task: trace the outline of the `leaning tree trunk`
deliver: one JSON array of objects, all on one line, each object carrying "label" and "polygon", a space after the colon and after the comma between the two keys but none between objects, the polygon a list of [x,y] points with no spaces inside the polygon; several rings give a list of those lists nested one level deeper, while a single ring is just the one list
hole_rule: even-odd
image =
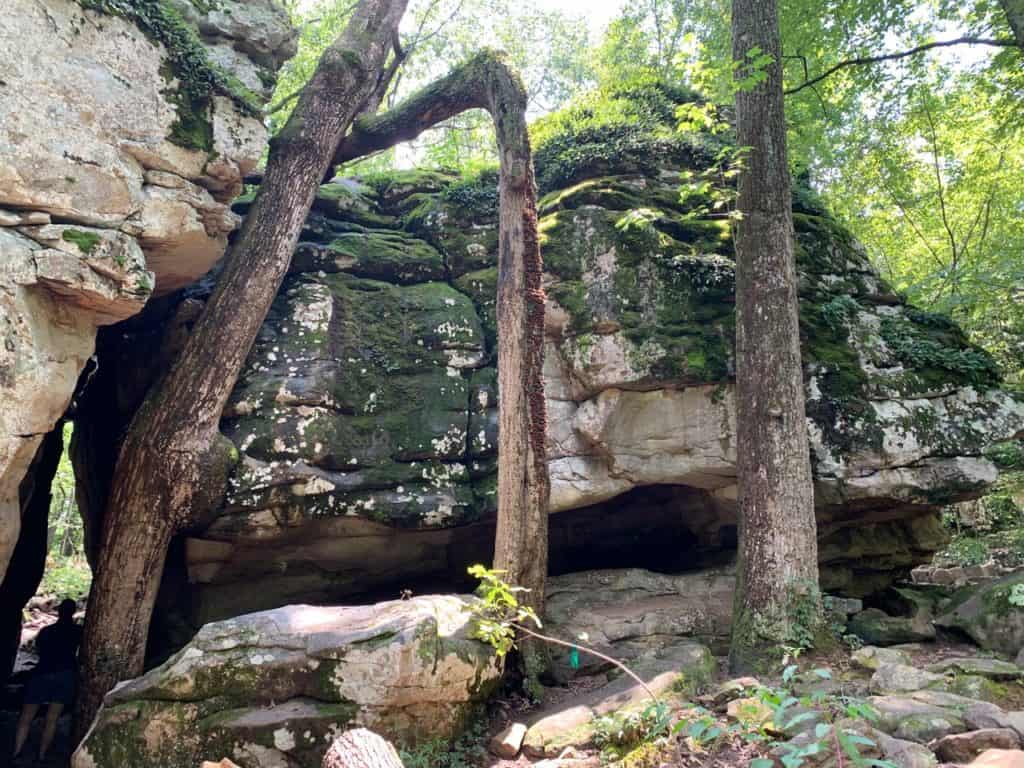
[{"label": "leaning tree trunk", "polygon": [[95,714],[105,693],[118,682],[142,672],[148,628],[168,545],[175,532],[188,525],[192,514],[210,503],[206,494],[221,488],[234,449],[218,432],[219,418],[259,328],[285,274],[318,185],[353,120],[376,91],[407,0],[360,0],[343,34],[325,53],[283,131],[274,139],[264,181],[216,287],[181,354],[165,378],[155,386],[131,422],[115,468],[86,621],[82,652],[81,689],[76,710],[76,732],[81,736]]},{"label": "leaning tree trunk", "polygon": [[526,95],[521,82],[499,53],[484,51],[386,113],[358,120],[334,159],[341,163],[419,136],[422,131],[468,109],[481,108],[489,112],[494,120],[500,164],[499,242],[497,312],[499,412],[498,463],[498,514],[494,564],[510,583],[529,589],[525,601],[539,613],[543,610],[547,567],[548,539],[547,518],[549,487],[545,448],[546,414],[542,374],[544,318],[541,256],[537,236],[536,193],[531,152],[526,126]]},{"label": "leaning tree trunk", "polygon": [[818,573],[816,530],[800,350],[790,182],[784,116],[780,38],[775,0],[734,0],[732,14],[733,60],[739,63],[737,79],[750,75],[748,53],[755,48],[772,57],[766,79],[752,88],[741,88],[735,99],[738,146],[750,148],[739,178],[738,221],[735,234],[736,266],[737,469],[739,492],[739,553],[730,660],[733,669],[747,671],[760,659],[794,639],[795,617],[809,606],[812,625],[816,622]]},{"label": "leaning tree trunk", "polygon": [[1010,26],[1018,45],[1024,50],[1024,0],[1000,0],[1001,5],[1007,17]]}]

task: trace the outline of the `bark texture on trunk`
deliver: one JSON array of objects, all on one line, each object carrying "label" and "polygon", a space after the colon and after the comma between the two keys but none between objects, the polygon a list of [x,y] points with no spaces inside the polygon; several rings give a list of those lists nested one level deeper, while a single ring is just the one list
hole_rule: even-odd
[{"label": "bark texture on trunk", "polygon": [[360,728],[347,731],[335,740],[326,753],[322,762],[322,768],[403,768],[403,764],[393,745],[382,737],[366,729]]},{"label": "bark texture on trunk", "polygon": [[218,421],[253,341],[284,276],[319,183],[350,124],[374,94],[407,0],[361,0],[342,36],[327,49],[285,128],[274,140],[263,183],[217,285],[181,354],[164,379],[158,381],[133,419],[119,453],[110,491],[83,638],[81,685],[76,711],[76,735],[83,735],[106,693],[119,681],[141,673],[148,629],[169,541],[175,532],[188,525],[192,514],[212,504],[211,493],[219,493],[235,454],[232,444],[218,433]]},{"label": "bark texture on trunk", "polygon": [[548,555],[548,500],[550,489],[545,449],[546,415],[542,373],[543,358],[544,296],[542,285],[542,262],[537,233],[536,194],[532,158],[526,124],[526,94],[520,80],[499,53],[485,50],[392,109],[377,116],[360,118],[335,155],[338,164],[414,138],[426,129],[473,107],[488,110],[494,122],[500,163],[499,243],[497,305],[499,418],[498,513],[494,567],[505,571],[506,581],[531,590],[523,600],[540,613],[543,609]]},{"label": "bark texture on trunk", "polygon": [[1003,9],[1007,17],[1010,27],[1019,46],[1024,50],[1024,0],[1000,0]]},{"label": "bark texture on trunk", "polygon": [[750,150],[739,179],[738,209],[742,217],[735,230],[736,269],[737,465],[739,492],[739,556],[730,661],[734,669],[747,670],[760,658],[778,652],[779,644],[792,643],[797,617],[809,607],[816,617],[818,573],[816,532],[800,347],[789,168],[787,158],[779,30],[775,0],[734,0],[732,15],[733,60],[740,63],[737,79],[747,76],[748,53],[755,48],[772,57],[765,79],[752,89],[742,90],[736,96],[737,144]]}]

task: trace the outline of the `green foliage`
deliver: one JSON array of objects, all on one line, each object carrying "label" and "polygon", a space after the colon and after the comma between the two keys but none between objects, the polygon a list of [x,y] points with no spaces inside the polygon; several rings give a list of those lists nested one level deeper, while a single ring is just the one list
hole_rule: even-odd
[{"label": "green foliage", "polygon": [[797,655],[802,651],[814,648],[823,626],[822,597],[817,584],[805,583],[793,583],[788,586],[789,596],[787,603],[791,613],[788,624],[788,634],[785,640],[788,646],[794,649]]},{"label": "green foliage", "polygon": [[42,594],[74,599],[80,601],[88,597],[92,579],[91,571],[84,557],[64,557],[48,559],[43,578],[38,591]]},{"label": "green foliage", "polygon": [[594,744],[600,749],[603,760],[619,760],[639,745],[652,742],[668,734],[671,721],[671,711],[667,704],[660,702],[652,702],[639,711],[620,711],[597,717],[593,721]]},{"label": "green foliage", "polygon": [[415,747],[399,749],[399,754],[405,768],[476,768],[484,764],[487,755],[485,747],[486,741],[487,725],[484,717],[478,716],[471,720],[466,730],[454,741],[438,738],[427,741]]},{"label": "green foliage", "polygon": [[1009,604],[1015,607],[1024,608],[1024,583],[1019,583],[1014,585],[1013,585],[1007,597]]},{"label": "green foliage", "polygon": [[[802,675],[794,664],[783,671],[783,688],[761,688],[755,694],[756,698],[771,710],[774,730],[784,733],[792,733],[799,729],[805,736],[778,745],[779,759],[784,768],[799,768],[807,763],[818,764],[824,756],[831,756],[852,766],[883,768],[897,768],[893,762],[878,760],[865,751],[877,746],[873,740],[863,734],[857,724],[870,725],[878,720],[878,714],[868,703],[852,697],[831,695],[813,684],[831,679],[831,671],[819,668]],[[786,685],[799,682],[810,688],[812,693],[797,697]],[[764,760],[751,762],[751,766],[765,765]]]},{"label": "green foliage", "polygon": [[45,570],[39,593],[81,599],[88,595],[92,576],[84,552],[84,537],[83,522],[75,501],[75,478],[68,451],[73,426],[67,422],[63,429],[64,448],[51,487],[51,503],[49,513],[49,546]]},{"label": "green foliage", "polygon": [[535,121],[530,129],[535,148],[534,156],[539,190],[542,194],[571,185],[590,176],[626,172],[642,172],[655,173],[667,166],[692,166],[705,168],[714,162],[716,155],[725,145],[724,141],[708,132],[677,132],[677,111],[683,105],[698,100],[694,92],[658,81],[646,81],[618,85],[589,92],[559,111]]},{"label": "green foliage", "polygon": [[952,346],[941,336],[928,335],[919,325],[901,319],[884,318],[880,330],[882,338],[900,361],[909,367],[921,369],[940,368],[961,376],[968,381],[979,386],[989,386],[998,383],[1001,377],[998,366],[989,354],[981,348],[966,346]]},{"label": "green foliage", "polygon": [[516,630],[514,625],[521,625],[531,621],[538,629],[542,626],[534,610],[528,606],[521,604],[517,595],[530,591],[524,588],[510,585],[503,581],[501,577],[504,571],[489,569],[482,565],[476,564],[468,568],[468,573],[481,581],[476,593],[479,600],[470,607],[473,624],[472,636],[494,647],[499,657],[505,656],[515,645]]},{"label": "green foliage", "polygon": [[490,166],[470,175],[466,175],[460,180],[444,188],[441,194],[442,199],[456,205],[474,220],[489,220],[496,216],[498,210],[499,196],[498,190],[499,174],[497,167]]},{"label": "green foliage", "polygon": [[980,565],[988,561],[990,556],[990,549],[986,542],[972,536],[958,536],[952,540],[943,552],[944,557],[961,566],[969,566]]},{"label": "green foliage", "polygon": [[742,60],[732,62],[734,73],[733,86],[736,92],[752,91],[768,79],[768,68],[774,60],[772,56],[766,53],[758,46],[754,46],[746,51]]},{"label": "green foliage", "polygon": [[841,331],[846,325],[848,320],[858,312],[861,308],[858,302],[853,297],[846,294],[840,294],[821,305],[820,310],[825,323],[834,331]]},{"label": "green foliage", "polygon": [[87,255],[92,252],[99,243],[101,239],[97,233],[68,228],[63,231],[61,236],[64,241],[74,244],[82,253]]},{"label": "green foliage", "polygon": [[986,449],[985,456],[1003,470],[1019,469],[1024,470],[1024,440],[1016,440],[996,443]]}]

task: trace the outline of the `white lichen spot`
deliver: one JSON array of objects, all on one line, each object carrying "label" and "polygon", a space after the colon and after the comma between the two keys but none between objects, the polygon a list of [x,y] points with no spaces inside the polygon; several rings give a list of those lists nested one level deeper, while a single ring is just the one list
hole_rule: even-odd
[{"label": "white lichen spot", "polygon": [[281,728],[274,731],[273,735],[274,745],[276,749],[287,752],[295,748],[296,744],[294,736],[287,728]]}]

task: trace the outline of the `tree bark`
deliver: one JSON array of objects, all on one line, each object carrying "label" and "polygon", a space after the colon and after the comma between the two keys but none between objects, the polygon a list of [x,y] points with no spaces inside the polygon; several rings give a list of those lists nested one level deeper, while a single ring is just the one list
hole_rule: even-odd
[{"label": "tree bark", "polygon": [[741,217],[735,229],[736,270],[737,466],[739,493],[739,553],[730,662],[734,670],[749,671],[760,659],[793,642],[798,615],[806,604],[811,606],[812,624],[819,614],[817,593],[818,575],[816,530],[800,349],[793,230],[782,89],[781,48],[775,0],[734,0],[732,15],[733,60],[740,63],[736,76],[739,81],[748,75],[748,53],[757,48],[771,57],[766,79],[753,88],[741,89],[735,98],[738,145],[750,151],[739,177],[737,207]]},{"label": "tree bark", "polygon": [[494,122],[500,162],[499,244],[497,309],[499,414],[498,459],[498,512],[494,567],[504,571],[507,582],[529,589],[524,601],[541,614],[544,604],[548,548],[548,500],[550,488],[546,458],[546,408],[542,378],[544,313],[541,257],[537,235],[536,193],[531,153],[526,124],[526,95],[521,82],[499,54],[485,50],[386,113],[359,119],[334,158],[338,164],[414,138],[427,129],[468,109],[487,109]]},{"label": "tree bark", "polygon": [[1000,0],[1001,5],[1005,13],[1010,26],[1018,45],[1024,50],[1024,0]]},{"label": "tree bark", "polygon": [[219,418],[259,328],[285,274],[317,188],[344,134],[376,89],[407,0],[361,0],[343,34],[325,53],[284,129],[273,141],[264,181],[214,291],[176,363],[150,393],[132,421],[120,451],[114,474],[84,631],[80,693],[76,709],[76,734],[81,737],[113,684],[142,672],[146,638],[168,544],[174,533],[188,525],[192,514],[210,504],[209,493],[221,490],[235,450],[218,432]]},{"label": "tree bark", "polygon": [[393,745],[380,736],[366,729],[359,728],[345,732],[332,743],[322,762],[322,768],[403,768],[403,764]]}]

